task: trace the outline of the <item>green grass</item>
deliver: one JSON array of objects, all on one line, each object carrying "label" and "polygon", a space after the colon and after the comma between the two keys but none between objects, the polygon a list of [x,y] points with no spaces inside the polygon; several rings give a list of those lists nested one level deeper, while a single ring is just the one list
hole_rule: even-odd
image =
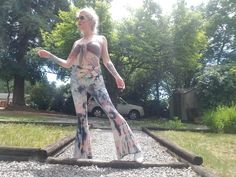
[{"label": "green grass", "polygon": [[4,114],[0,115],[0,120],[18,121],[38,121],[47,120],[48,118],[48,116],[39,115],[33,114]]},{"label": "green grass", "polygon": [[236,134],[226,134],[204,133],[183,132],[169,131],[155,131],[155,135],[163,136],[174,142],[180,146],[203,157],[203,165],[212,171],[216,172],[221,175],[225,177],[236,177],[236,165],[235,167],[236,161]]},{"label": "green grass", "polygon": [[54,143],[60,139],[66,137],[66,136],[75,134],[75,127],[71,126],[53,126],[45,125],[23,124],[0,124],[0,146],[4,146],[25,147],[39,147],[41,148]]},{"label": "green grass", "polygon": [[189,123],[181,123],[178,121],[168,120],[153,118],[142,118],[144,119],[136,120],[129,120],[127,119],[128,124],[132,127],[152,127],[171,128],[181,128],[192,129],[205,127],[205,126],[197,124]]}]

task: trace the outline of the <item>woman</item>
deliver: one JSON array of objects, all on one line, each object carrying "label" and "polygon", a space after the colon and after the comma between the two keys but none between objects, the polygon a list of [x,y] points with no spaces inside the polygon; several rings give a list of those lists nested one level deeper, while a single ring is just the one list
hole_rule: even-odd
[{"label": "woman", "polygon": [[38,53],[40,57],[49,59],[55,62],[64,68],[68,68],[72,67],[71,78],[71,89],[75,107],[77,118],[78,116],[78,126],[76,136],[75,151],[74,158],[92,158],[90,139],[87,115],[87,92],[93,97],[102,108],[109,118],[114,136],[117,156],[118,160],[129,154],[134,154],[134,160],[138,162],[142,162],[143,158],[140,147],[136,141],[132,132],[129,126],[125,120],[117,111],[111,101],[105,86],[103,78],[101,74],[100,61],[101,57],[104,65],[115,78],[118,88],[125,89],[125,84],[123,80],[116,70],[110,59],[108,52],[107,41],[105,37],[97,34],[98,17],[93,9],[89,8],[85,8],[76,13],[76,22],[77,26],[83,35],[83,37],[75,42],[67,60],[62,59],[45,50],[39,50]]}]

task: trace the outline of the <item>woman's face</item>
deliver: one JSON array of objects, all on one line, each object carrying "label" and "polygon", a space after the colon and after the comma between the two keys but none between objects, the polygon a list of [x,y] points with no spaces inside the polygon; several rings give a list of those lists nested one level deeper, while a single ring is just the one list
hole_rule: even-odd
[{"label": "woman's face", "polygon": [[83,32],[85,32],[91,30],[91,19],[89,19],[87,14],[85,13],[87,12],[83,12],[83,11],[81,12],[76,14],[76,24],[79,29]]}]

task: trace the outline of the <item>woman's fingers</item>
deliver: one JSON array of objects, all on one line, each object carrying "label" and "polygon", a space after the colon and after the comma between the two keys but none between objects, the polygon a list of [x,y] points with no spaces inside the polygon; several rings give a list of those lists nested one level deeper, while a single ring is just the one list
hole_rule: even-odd
[{"label": "woman's fingers", "polygon": [[118,88],[123,89],[125,89],[125,84],[123,80],[124,79],[117,79],[117,84]]},{"label": "woman's fingers", "polygon": [[43,58],[49,58],[49,52],[45,50],[39,50],[38,53],[39,56]]}]

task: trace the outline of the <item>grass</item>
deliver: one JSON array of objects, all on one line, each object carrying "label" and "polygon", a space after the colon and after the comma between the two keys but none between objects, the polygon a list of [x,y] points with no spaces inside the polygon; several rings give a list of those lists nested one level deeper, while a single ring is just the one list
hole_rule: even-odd
[{"label": "grass", "polygon": [[204,126],[199,124],[187,123],[180,123],[180,121],[167,120],[163,119],[151,118],[142,118],[144,119],[136,120],[127,120],[128,124],[132,127],[151,127],[156,128],[154,127],[169,128],[181,128],[192,129],[206,127]]},{"label": "grass", "polygon": [[57,126],[26,124],[0,124],[0,145],[3,146],[25,147],[37,147],[41,148],[56,142],[57,141],[62,138],[66,137],[66,136],[75,134],[75,128],[71,126]]},{"label": "grass", "polygon": [[0,115],[0,120],[18,121],[37,121],[41,120],[40,121],[46,120],[49,118],[42,115],[41,117],[41,115],[29,114],[2,114],[4,115]]},{"label": "grass", "polygon": [[174,142],[182,147],[203,157],[203,165],[212,171],[216,172],[221,175],[225,177],[236,177],[236,143],[235,138],[236,140],[236,134],[226,134],[204,133],[183,132],[169,131],[155,131],[154,133],[160,136],[163,136],[167,138],[172,142]]}]

